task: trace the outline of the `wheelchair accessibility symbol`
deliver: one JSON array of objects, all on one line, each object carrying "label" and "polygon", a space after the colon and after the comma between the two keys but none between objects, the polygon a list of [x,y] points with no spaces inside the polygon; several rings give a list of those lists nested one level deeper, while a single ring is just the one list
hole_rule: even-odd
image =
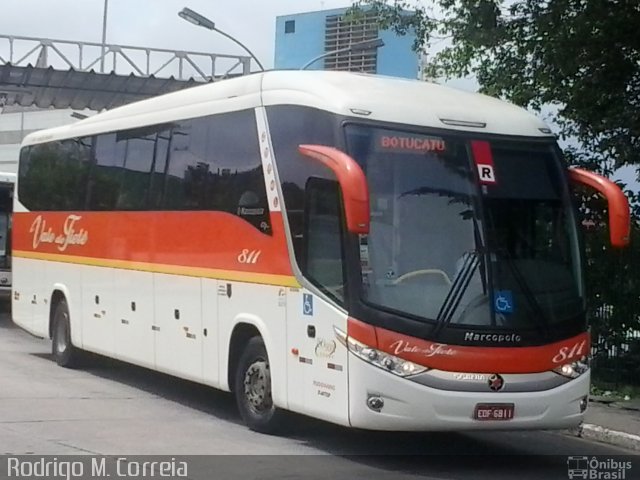
[{"label": "wheelchair accessibility symbol", "polygon": [[303,313],[304,315],[313,316],[313,298],[311,294],[303,294]]},{"label": "wheelchair accessibility symbol", "polygon": [[511,291],[506,290],[504,291],[496,291],[494,295],[494,302],[495,310],[500,313],[513,313],[514,309],[513,296]]}]

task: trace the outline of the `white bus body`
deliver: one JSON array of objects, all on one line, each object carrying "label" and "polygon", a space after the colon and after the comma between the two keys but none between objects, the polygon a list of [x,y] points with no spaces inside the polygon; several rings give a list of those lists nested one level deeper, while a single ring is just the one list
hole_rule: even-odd
[{"label": "white bus body", "polygon": [[[412,132],[380,136],[393,155],[411,155],[416,149],[440,166],[440,155],[467,155],[466,139],[500,139],[549,146],[555,143],[547,126],[524,110],[488,97],[421,82],[337,72],[273,71],[210,84],[121,107],[68,126],[32,133],[23,141],[15,200],[13,320],[33,335],[54,339],[53,353],[60,364],[70,365],[80,350],[94,352],[226,390],[237,390],[241,413],[251,428],[267,431],[275,427],[279,410],[290,410],[346,426],[385,430],[545,429],[573,427],[581,421],[589,389],[589,371],[579,363],[589,349],[584,320],[541,339],[528,331],[487,333],[486,327],[446,331],[443,337],[413,334],[428,324],[417,307],[404,316],[399,299],[385,300],[401,293],[405,271],[427,272],[428,260],[396,272],[409,261],[403,256],[420,237],[391,235],[389,249],[375,250],[378,232],[400,225],[404,217],[404,195],[377,196],[371,180],[371,225],[357,234],[348,232],[350,215],[332,209],[337,172],[316,159],[347,150],[351,138],[378,139],[367,128]],[[425,274],[431,283],[459,284],[453,263],[450,269],[438,265]],[[364,275],[383,292],[360,305],[359,281]],[[500,298],[530,312],[523,293],[514,286]],[[430,217],[426,208],[424,224],[444,229],[444,215]],[[444,233],[454,245],[470,223]],[[395,255],[383,275],[374,278],[387,255]],[[408,201],[443,197],[418,191]],[[368,178],[375,171],[353,154]],[[311,144],[316,154],[300,154],[300,144]],[[398,171],[392,174],[398,184],[412,177]],[[471,278],[482,268],[469,264],[466,275]],[[459,333],[465,337],[456,344],[445,336]],[[341,197],[347,205],[349,193],[340,182]],[[579,277],[566,291],[580,291]],[[498,318],[515,318],[516,313],[502,312]],[[334,247],[343,252],[335,259],[330,251]],[[360,252],[350,250],[360,238]],[[454,182],[476,175],[471,171]]]}]

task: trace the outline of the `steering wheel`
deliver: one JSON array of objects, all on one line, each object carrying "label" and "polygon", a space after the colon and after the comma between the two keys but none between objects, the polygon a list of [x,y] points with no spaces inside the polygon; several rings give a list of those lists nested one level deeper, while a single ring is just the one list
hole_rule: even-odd
[{"label": "steering wheel", "polygon": [[393,281],[393,284],[396,285],[406,280],[417,276],[426,275],[437,275],[441,276],[446,284],[450,286],[452,282],[447,273],[439,269],[420,269],[422,270],[417,270],[406,273],[400,276]]}]

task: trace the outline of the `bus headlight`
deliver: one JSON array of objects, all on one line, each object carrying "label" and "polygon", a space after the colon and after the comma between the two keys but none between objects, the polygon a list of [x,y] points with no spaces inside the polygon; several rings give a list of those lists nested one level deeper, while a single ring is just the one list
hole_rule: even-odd
[{"label": "bus headlight", "polygon": [[584,373],[589,369],[589,360],[587,356],[585,356],[578,360],[571,363],[565,364],[553,370],[556,373],[565,377],[574,379],[578,377]]},{"label": "bus headlight", "polygon": [[358,357],[367,362],[377,367],[394,374],[403,377],[414,375],[425,372],[428,368],[390,354],[386,353],[362,343],[350,337],[344,332],[334,327],[337,339],[350,351]]}]

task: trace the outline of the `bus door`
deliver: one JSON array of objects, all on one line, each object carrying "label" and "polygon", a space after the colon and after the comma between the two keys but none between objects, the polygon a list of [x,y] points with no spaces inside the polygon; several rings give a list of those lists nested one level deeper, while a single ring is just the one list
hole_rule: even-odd
[{"label": "bus door", "polygon": [[343,424],[347,422],[348,412],[346,350],[336,343],[335,327],[345,330],[347,314],[338,307],[345,302],[345,284],[343,271],[342,232],[338,184],[334,181],[311,177],[306,183],[306,199],[302,231],[296,232],[302,248],[301,268],[306,279],[312,283],[314,288],[291,289],[287,300],[288,338],[291,353],[289,357],[289,396],[290,408]]}]

